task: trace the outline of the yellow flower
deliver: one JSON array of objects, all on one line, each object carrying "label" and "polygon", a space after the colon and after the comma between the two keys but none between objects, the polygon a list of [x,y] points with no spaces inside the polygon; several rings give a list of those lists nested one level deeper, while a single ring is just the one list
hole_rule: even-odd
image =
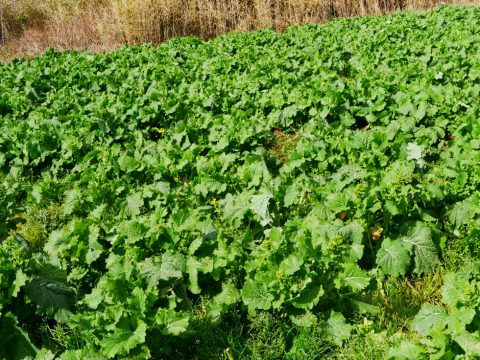
[{"label": "yellow flower", "polygon": [[373,228],[370,229],[370,233],[372,240],[377,241],[379,240],[382,234],[384,229],[378,225]]}]

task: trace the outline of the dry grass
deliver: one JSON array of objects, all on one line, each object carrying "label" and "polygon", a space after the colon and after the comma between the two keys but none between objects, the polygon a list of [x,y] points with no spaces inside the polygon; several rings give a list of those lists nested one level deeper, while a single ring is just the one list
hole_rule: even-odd
[{"label": "dry grass", "polygon": [[293,151],[300,140],[300,136],[295,133],[286,133],[282,132],[280,128],[273,128],[273,140],[269,143],[267,147],[269,152],[278,158],[281,163],[285,163],[289,155]]},{"label": "dry grass", "polygon": [[207,38],[231,31],[239,31],[270,27],[280,32],[289,26],[312,22],[321,22],[336,17],[351,17],[370,14],[382,14],[399,10],[420,10],[432,8],[440,4],[479,4],[480,0],[274,0],[70,0],[0,0],[0,45],[8,56],[23,54],[38,54],[50,47],[60,48],[101,50],[113,48],[125,43],[133,44],[144,42],[159,43],[174,36],[193,35]]}]

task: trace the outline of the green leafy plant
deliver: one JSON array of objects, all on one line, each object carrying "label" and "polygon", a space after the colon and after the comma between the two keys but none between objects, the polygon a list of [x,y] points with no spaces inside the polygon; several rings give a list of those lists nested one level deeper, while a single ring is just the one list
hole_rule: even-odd
[{"label": "green leafy plant", "polygon": [[[399,337],[397,343],[383,342],[388,356],[403,358],[477,356],[478,267],[456,273],[452,253],[473,263],[478,261],[480,158],[478,29],[479,7],[443,7],[431,12],[337,20],[321,25],[310,24],[278,33],[268,30],[230,34],[206,42],[190,37],[174,39],[156,47],[143,45],[100,54],[49,51],[33,60],[19,59],[0,67],[0,358],[189,358],[208,353],[206,334],[223,333],[212,353],[228,357],[334,357],[336,351],[364,336],[365,343],[390,330],[369,321],[396,302],[382,295],[383,285],[398,278],[407,287],[411,278],[428,281],[428,274],[447,273],[441,299],[423,305],[415,319],[408,318],[416,309],[401,312],[415,335]],[[316,355],[299,349],[307,340],[318,343]],[[265,343],[270,328],[279,337]]]}]

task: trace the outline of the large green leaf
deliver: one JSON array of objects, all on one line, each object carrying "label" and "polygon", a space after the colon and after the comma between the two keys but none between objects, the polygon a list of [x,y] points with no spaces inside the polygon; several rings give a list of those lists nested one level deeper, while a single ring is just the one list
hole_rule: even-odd
[{"label": "large green leaf", "polygon": [[368,276],[366,271],[361,269],[358,265],[349,263],[344,266],[343,272],[338,277],[342,280],[343,284],[351,288],[352,290],[357,291],[362,290],[367,287],[370,282],[371,278]]},{"label": "large green leaf", "polygon": [[192,293],[197,294],[201,294],[201,289],[198,282],[198,276],[199,272],[208,273],[213,272],[213,259],[208,257],[199,259],[191,256],[187,258],[186,265],[186,270],[189,276],[189,289]]},{"label": "large green leaf", "polygon": [[165,309],[159,309],[156,315],[156,322],[164,327],[162,331],[163,333],[173,335],[178,335],[186,331],[187,331],[189,325],[190,319],[188,315],[184,315],[171,310]]},{"label": "large green leaf", "polygon": [[16,318],[11,314],[5,314],[0,320],[0,358],[4,359],[19,360],[36,356],[38,350],[29,338],[28,334],[18,326]]},{"label": "large green leaf", "polygon": [[342,345],[344,341],[348,340],[350,338],[353,327],[347,323],[345,317],[340,313],[332,311],[329,318],[327,322],[327,333],[331,339],[333,343],[338,346]]},{"label": "large green leaf", "polygon": [[419,360],[428,359],[425,353],[425,349],[421,346],[410,342],[403,341],[398,347],[393,348],[389,350],[387,358],[389,359],[402,360]]},{"label": "large green leaf", "polygon": [[257,310],[255,309],[267,310],[271,308],[272,302],[274,300],[274,296],[269,292],[267,287],[265,283],[259,283],[249,278],[245,283],[242,289],[242,298],[243,302],[247,305],[250,310]]},{"label": "large green leaf", "polygon": [[325,292],[323,288],[320,284],[313,282],[309,282],[301,292],[296,296],[292,300],[292,305],[297,308],[301,309],[310,310],[318,303],[320,299],[324,294]]},{"label": "large green leaf", "polygon": [[476,357],[480,356],[480,336],[465,332],[454,336],[454,341],[459,344],[467,356],[472,356]]},{"label": "large green leaf", "polygon": [[26,286],[26,292],[29,298],[44,311],[53,311],[61,309],[65,309],[69,310],[72,309],[75,302],[75,292],[64,283],[44,276],[39,276],[32,279]]},{"label": "large green leaf", "polygon": [[436,247],[432,239],[432,231],[430,227],[423,223],[416,223],[414,227],[409,231],[407,235],[402,238],[402,242],[405,248],[415,253],[415,272],[422,273],[427,271],[438,265],[438,259]]},{"label": "large green leaf", "polygon": [[269,201],[274,197],[270,194],[263,194],[261,195],[253,195],[251,198],[251,208],[254,213],[259,217],[261,225],[264,226],[268,224],[273,220],[270,214],[269,209]]},{"label": "large green leaf", "polygon": [[72,189],[68,191],[67,191],[63,209],[64,214],[67,215],[71,214],[76,208],[80,202],[81,201],[81,197],[82,195],[80,190],[76,189]]},{"label": "large green leaf", "polygon": [[135,192],[126,197],[125,214],[128,216],[132,216],[132,217],[140,214],[141,209],[144,204],[144,202],[142,196],[140,192]]},{"label": "large green leaf", "polygon": [[280,265],[279,268],[284,274],[288,276],[293,274],[298,271],[301,267],[303,263],[303,259],[300,257],[294,254],[292,254],[283,260]]},{"label": "large green leaf", "polygon": [[445,326],[447,318],[447,312],[445,308],[441,306],[426,304],[424,304],[418,313],[412,321],[412,328],[422,335],[425,336],[429,335],[432,330],[442,331]]},{"label": "large green leaf", "polygon": [[441,293],[442,297],[442,301],[449,306],[454,307],[467,302],[469,295],[475,291],[474,287],[470,285],[468,277],[464,275],[455,273],[447,273],[444,278],[444,282]]},{"label": "large green leaf", "polygon": [[102,353],[108,358],[114,358],[119,356],[128,354],[130,350],[141,344],[145,341],[147,326],[144,322],[139,321],[135,329],[131,329],[130,327],[119,327],[111,334],[106,334],[102,342],[101,341]]},{"label": "large green leaf", "polygon": [[157,286],[159,281],[162,280],[167,281],[182,278],[186,263],[184,257],[180,254],[178,254],[168,251],[160,257],[152,257],[145,260],[140,266],[142,271],[142,275],[147,281],[149,287],[153,287]]},{"label": "large green leaf", "polygon": [[377,263],[386,274],[395,276],[404,275],[409,267],[411,261],[410,256],[407,249],[403,245],[401,241],[397,240],[393,240],[386,238],[382,243],[381,247],[377,254]]}]

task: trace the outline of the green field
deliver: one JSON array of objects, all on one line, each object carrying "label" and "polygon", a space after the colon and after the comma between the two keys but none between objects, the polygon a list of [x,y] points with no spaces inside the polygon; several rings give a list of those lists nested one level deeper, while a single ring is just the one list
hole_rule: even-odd
[{"label": "green field", "polygon": [[480,352],[480,7],[441,7],[433,12],[334,20],[325,24],[294,27],[281,34],[267,30],[225,35],[206,42],[193,38],[176,38],[157,47],[146,45],[100,54],[50,51],[31,61],[19,59],[0,67],[0,359],[324,359],[477,359]]}]

